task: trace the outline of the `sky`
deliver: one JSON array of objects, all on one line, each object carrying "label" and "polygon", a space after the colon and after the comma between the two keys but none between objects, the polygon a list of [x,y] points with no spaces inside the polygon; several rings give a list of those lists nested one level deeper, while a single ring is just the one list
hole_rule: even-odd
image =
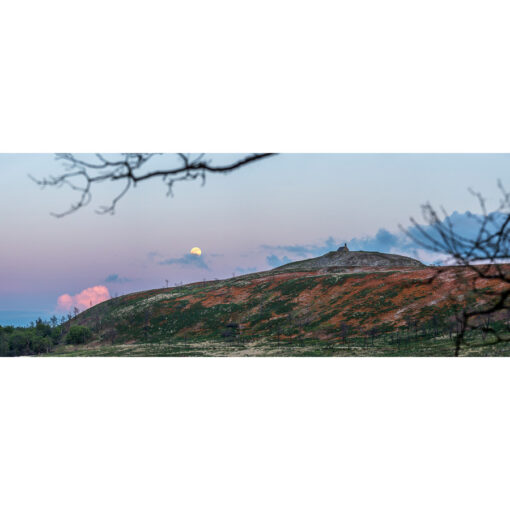
[{"label": "sky", "polygon": [[[414,249],[399,229],[399,225],[408,226],[410,216],[421,222],[421,205],[429,201],[436,207],[444,206],[448,213],[463,221],[467,212],[479,212],[478,203],[468,189],[472,188],[487,197],[489,209],[497,207],[499,198],[498,179],[509,186],[510,154],[281,154],[226,175],[210,175],[203,186],[199,181],[176,183],[173,197],[167,197],[165,185],[158,179],[141,183],[120,201],[114,215],[99,215],[95,211],[99,206],[107,204],[119,189],[118,184],[107,183],[98,187],[89,206],[62,218],[56,218],[49,213],[65,211],[77,196],[70,188],[39,188],[28,176],[39,178],[60,173],[65,169],[53,154],[0,154],[0,211],[1,225],[0,276],[0,325],[23,325],[38,317],[67,314],[75,305],[81,310],[108,297],[167,285],[220,278],[268,269],[290,261],[321,255],[347,242],[350,248],[383,251],[414,256],[429,264],[438,260],[438,255]],[[215,162],[232,161],[241,155],[207,155]],[[157,156],[158,166],[175,163],[174,155]],[[200,258],[189,254],[195,245],[203,250]]]}]

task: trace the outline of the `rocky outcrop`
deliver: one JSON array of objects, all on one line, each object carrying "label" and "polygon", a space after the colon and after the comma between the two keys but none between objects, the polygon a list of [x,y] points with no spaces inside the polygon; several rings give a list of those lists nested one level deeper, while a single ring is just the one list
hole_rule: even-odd
[{"label": "rocky outcrop", "polygon": [[278,270],[286,269],[299,270],[314,270],[331,267],[366,267],[389,268],[393,267],[422,268],[426,267],[421,262],[413,258],[399,255],[375,252],[359,251],[351,251],[345,246],[336,251],[330,252],[322,256],[301,261],[291,263],[275,268]]}]

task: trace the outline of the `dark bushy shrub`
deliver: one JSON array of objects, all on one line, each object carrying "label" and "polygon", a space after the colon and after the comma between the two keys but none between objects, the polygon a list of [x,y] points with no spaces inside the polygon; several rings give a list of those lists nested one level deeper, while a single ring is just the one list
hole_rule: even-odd
[{"label": "dark bushy shrub", "polygon": [[72,325],[68,333],[65,341],[69,344],[83,344],[92,337],[92,333],[90,329],[84,326]]}]

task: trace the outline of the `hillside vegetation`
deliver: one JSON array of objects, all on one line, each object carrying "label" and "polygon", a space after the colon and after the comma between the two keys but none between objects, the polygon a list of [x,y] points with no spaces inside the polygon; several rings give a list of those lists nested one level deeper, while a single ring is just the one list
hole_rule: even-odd
[{"label": "hillside vegetation", "polygon": [[[52,350],[52,355],[217,356],[396,356],[403,355],[448,356],[453,354],[453,338],[457,326],[454,313],[470,300],[469,292],[461,290],[458,281],[471,278],[462,268],[449,268],[431,282],[435,269],[423,267],[339,267],[329,266],[307,271],[285,266],[275,270],[218,281],[212,281],[125,295],[100,304],[80,314],[62,327],[81,326],[88,328],[93,335],[82,344],[61,343]],[[475,331],[468,336],[461,355],[508,355],[506,344],[495,344]],[[501,328],[507,327],[505,319],[500,317],[496,323]]]}]

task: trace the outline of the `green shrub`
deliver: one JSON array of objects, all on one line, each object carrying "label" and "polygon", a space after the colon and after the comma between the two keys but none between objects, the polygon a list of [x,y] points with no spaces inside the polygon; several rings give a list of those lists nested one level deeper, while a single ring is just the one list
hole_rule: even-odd
[{"label": "green shrub", "polygon": [[9,344],[7,340],[3,339],[0,339],[0,355],[1,357],[8,356],[10,352]]},{"label": "green shrub", "polygon": [[68,333],[65,341],[69,344],[83,344],[92,337],[92,333],[90,329],[84,326],[72,325]]},{"label": "green shrub", "polygon": [[59,340],[62,336],[63,334],[63,330],[61,326],[57,326],[53,328],[52,328],[50,336],[55,341]]},{"label": "green shrub", "polygon": [[33,353],[37,354],[50,352],[53,345],[52,340],[48,337],[41,337],[35,334],[30,341],[30,348]]}]

